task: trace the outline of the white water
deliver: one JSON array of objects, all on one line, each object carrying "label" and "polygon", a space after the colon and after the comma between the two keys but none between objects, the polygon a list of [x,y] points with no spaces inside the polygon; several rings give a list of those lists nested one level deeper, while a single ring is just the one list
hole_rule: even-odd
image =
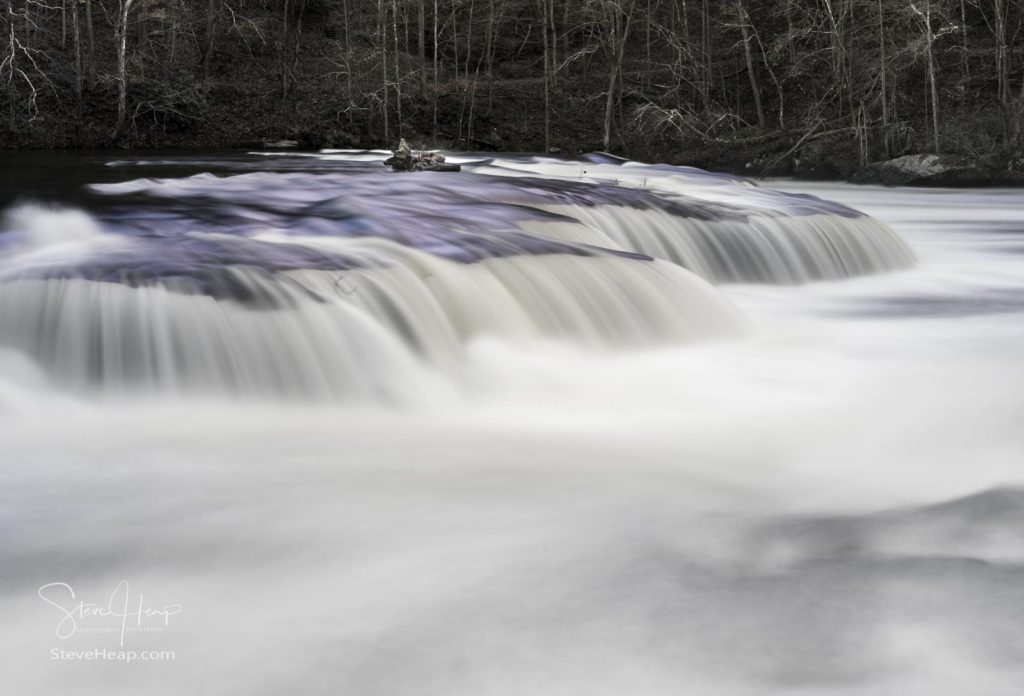
[{"label": "white water", "polygon": [[[376,238],[284,237],[268,233],[255,237],[269,249],[286,242],[337,253],[360,262],[360,268],[336,271],[296,269],[277,273],[247,266],[227,266],[216,271],[214,294],[187,275],[148,279],[127,284],[83,278],[20,277],[26,272],[66,263],[97,264],[141,246],[139,240],[104,233],[82,212],[18,208],[13,217],[29,218],[0,264],[0,345],[25,352],[53,375],[55,386],[80,390],[94,387],[105,392],[146,392],[401,402],[420,397],[435,368],[457,382],[467,343],[490,336],[509,342],[567,341],[581,348],[639,347],[739,335],[746,326],[741,314],[707,284],[680,267],[661,261],[640,261],[608,255],[586,256],[559,254],[490,258],[466,265]],[[33,229],[46,225],[65,234],[39,235]],[[191,233],[192,240],[210,236]]]},{"label": "white water", "polygon": [[[309,405],[169,398],[156,402],[109,396],[102,402],[69,397],[17,353],[0,354],[0,555],[0,645],[6,682],[18,694],[426,694],[949,694],[1017,695],[1024,676],[1024,496],[1006,490],[937,509],[925,506],[1024,481],[1024,320],[1024,195],[1007,192],[920,192],[820,186],[812,190],[879,216],[911,243],[921,265],[901,273],[799,287],[735,286],[720,289],[751,322],[744,337],[613,353],[554,338],[529,307],[505,330],[460,333],[454,320],[445,339],[422,339],[442,354],[453,341],[461,351],[453,366],[425,368],[391,337],[370,346],[385,383],[417,396],[402,407]],[[62,643],[53,636],[57,613],[35,595],[44,582],[68,581],[85,600],[101,600],[124,578],[152,604],[184,607],[162,634],[128,636],[135,646],[176,651],[173,663],[65,663],[48,660],[50,648],[111,645],[87,634]],[[339,365],[350,358],[334,343],[325,348]],[[510,269],[477,272],[491,285]],[[476,315],[506,322],[503,306]],[[342,321],[335,340],[357,340]],[[150,303],[174,302],[154,289]]]},{"label": "white water", "polygon": [[[647,254],[677,263],[714,283],[749,282],[792,284],[838,279],[902,269],[914,264],[913,252],[888,227],[871,218],[847,217],[819,201],[780,197],[774,189],[754,188],[745,180],[685,168],[654,166],[628,161],[618,165],[568,162],[537,157],[529,162],[500,161],[473,167],[472,171],[497,176],[543,177],[555,180],[606,184],[651,193],[681,208],[678,212],[616,204],[592,206],[575,203],[548,204],[541,208],[581,222],[582,226],[532,224],[530,228],[557,238]],[[739,216],[722,214],[731,211]]]}]

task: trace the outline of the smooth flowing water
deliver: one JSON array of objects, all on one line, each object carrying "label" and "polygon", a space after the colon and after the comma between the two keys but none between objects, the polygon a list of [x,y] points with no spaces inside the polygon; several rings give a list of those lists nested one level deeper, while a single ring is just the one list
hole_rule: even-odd
[{"label": "smooth flowing water", "polygon": [[[9,175],[0,256],[0,645],[6,682],[25,694],[613,694],[1017,694],[1024,679],[1024,487],[1024,226],[1024,194],[1008,191],[897,190],[741,180],[596,156],[582,162],[465,156],[463,173],[396,175],[380,170],[381,153],[326,152],[311,156],[96,157],[65,173],[21,159],[24,177]],[[114,617],[79,611],[71,636],[58,637],[63,606],[120,604],[123,580],[133,607],[176,607],[172,616]],[[159,660],[55,659],[53,650],[173,650]]]}]

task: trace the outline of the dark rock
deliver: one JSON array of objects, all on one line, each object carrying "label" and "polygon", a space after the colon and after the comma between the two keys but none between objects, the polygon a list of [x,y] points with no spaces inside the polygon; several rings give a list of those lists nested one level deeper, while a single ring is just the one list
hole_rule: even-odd
[{"label": "dark rock", "polygon": [[993,184],[993,175],[989,170],[964,157],[927,154],[910,155],[887,161],[870,164],[856,172],[848,181],[858,184],[880,184],[888,186],[951,187],[983,187]]},{"label": "dark rock", "polygon": [[[793,176],[801,180],[808,181],[832,181],[843,178],[843,166],[834,162],[819,160],[810,160],[798,159],[792,164],[793,172]],[[764,175],[778,175],[769,171]]]},{"label": "dark rock", "polygon": [[994,186],[1007,187],[1024,187],[1024,170],[1003,170],[994,172],[992,183]]},{"label": "dark rock", "polygon": [[504,140],[498,132],[496,128],[492,128],[492,131],[490,137],[490,143],[494,150],[501,151],[505,149],[505,145]]}]

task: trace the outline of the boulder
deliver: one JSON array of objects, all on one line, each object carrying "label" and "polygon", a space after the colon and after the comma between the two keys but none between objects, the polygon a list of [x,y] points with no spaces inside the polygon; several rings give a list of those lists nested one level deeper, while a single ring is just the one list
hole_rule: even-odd
[{"label": "boulder", "polygon": [[446,164],[445,158],[442,154],[434,152],[414,152],[408,145],[403,138],[398,148],[393,151],[393,156],[383,163],[396,171],[408,172],[427,171],[435,171],[456,172],[461,171],[461,165],[455,164]]},{"label": "boulder", "polygon": [[992,172],[964,157],[927,154],[906,156],[891,160],[871,164],[859,170],[848,180],[852,183],[861,184],[880,184],[888,186],[951,187],[981,187],[991,185],[993,180]]}]

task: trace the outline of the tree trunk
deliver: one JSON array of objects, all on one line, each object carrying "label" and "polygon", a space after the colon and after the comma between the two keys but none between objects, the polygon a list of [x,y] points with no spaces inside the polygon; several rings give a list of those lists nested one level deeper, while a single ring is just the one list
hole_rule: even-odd
[{"label": "tree trunk", "polygon": [[73,38],[75,79],[74,83],[76,104],[76,119],[81,123],[82,111],[82,59],[79,18],[78,9],[78,0],[72,0],[72,18],[71,16]]},{"label": "tree trunk", "polygon": [[205,86],[208,80],[209,76],[213,50],[216,24],[219,15],[218,0],[209,0],[207,8],[205,45],[203,50],[201,82]]},{"label": "tree trunk", "polygon": [[117,79],[118,87],[117,120],[113,136],[115,141],[120,137],[125,124],[127,103],[126,102],[127,76],[126,55],[129,12],[135,0],[120,0],[120,11],[116,30],[117,58]]},{"label": "tree trunk", "polygon": [[303,29],[304,14],[307,6],[307,0],[300,0],[298,13],[294,29],[294,39],[292,42],[292,49],[291,60],[288,68],[288,72],[290,79],[290,84],[294,86],[296,79],[300,54]]},{"label": "tree trunk", "polygon": [[736,0],[736,6],[741,32],[744,50],[744,54],[747,70],[756,111],[759,129],[765,130],[767,123],[762,101],[761,89],[754,62],[750,44],[751,40],[749,28],[749,17],[741,0]]},{"label": "tree trunk", "polygon": [[542,39],[544,50],[543,58],[544,62],[544,152],[549,153],[551,148],[550,135],[550,89],[551,85],[550,72],[550,47],[548,39],[548,2],[551,0],[541,0],[541,8],[540,16],[542,31]]},{"label": "tree trunk", "polygon": [[94,86],[96,82],[95,57],[94,46],[94,32],[92,16],[92,0],[85,0],[85,8],[87,47],[88,80],[90,88]]},{"label": "tree trunk", "polygon": [[352,74],[351,63],[352,65],[352,49],[348,0],[342,0],[342,3],[345,50],[346,81],[347,99],[348,106],[347,110],[350,133],[354,128],[354,112],[353,114],[354,100]]},{"label": "tree trunk", "polygon": [[610,147],[614,108],[616,101],[616,87],[621,87],[621,73],[623,68],[625,49],[631,27],[632,19],[636,0],[632,0],[623,15],[623,9],[614,2],[608,2],[605,6],[607,13],[606,19],[608,27],[612,64],[609,74],[609,80],[604,119],[603,147],[607,151]]},{"label": "tree trunk", "polygon": [[710,13],[708,0],[702,0],[701,13],[702,26],[701,27],[701,48],[702,70],[704,102],[705,109],[710,105],[713,82],[712,67],[712,60],[710,42]]},{"label": "tree trunk", "polygon": [[558,35],[555,17],[555,9],[554,11],[555,0],[548,0],[548,20],[550,23],[550,32],[551,56],[550,65],[553,83],[556,76],[556,69],[558,65]]},{"label": "tree trunk", "polygon": [[[610,147],[612,120],[615,89],[617,76],[618,62],[614,61],[610,67],[605,107],[603,130],[603,138],[602,142],[604,151],[608,151]],[[613,25],[610,29],[610,33],[613,38],[618,34],[617,28]],[[617,24],[617,17],[613,21]]]},{"label": "tree trunk", "polygon": [[488,84],[488,114],[493,106],[493,89],[494,85],[493,76],[493,56],[495,17],[495,0],[489,0],[488,11],[488,17],[485,38],[484,56],[485,64],[485,73]]},{"label": "tree trunk", "polygon": [[997,93],[1000,104],[1005,108],[1009,101],[1007,46],[1006,36],[1007,32],[1007,20],[1004,0],[993,0],[995,19],[994,29],[996,45],[995,59],[996,65]]},{"label": "tree trunk", "polygon": [[8,34],[8,46],[6,51],[9,55],[10,65],[5,69],[7,73],[5,89],[8,103],[9,127],[13,132],[16,128],[16,95],[14,79],[15,71],[13,62],[16,42],[15,31],[15,17],[13,11],[13,0],[6,0],[5,4]]},{"label": "tree trunk", "polygon": [[433,79],[434,83],[433,98],[433,137],[436,142],[438,136],[438,114],[439,72],[439,0],[434,0],[433,29]]},{"label": "tree trunk", "polygon": [[426,30],[425,21],[425,0],[418,0],[417,5],[417,44],[418,66],[420,77],[420,94],[425,96],[427,84],[426,63],[426,39],[425,34]]},{"label": "tree trunk", "polygon": [[960,0],[961,33],[962,41],[962,78],[963,82],[962,103],[969,97],[970,85],[970,59],[968,39],[968,30],[966,10],[966,0]]},{"label": "tree trunk", "polygon": [[384,6],[384,0],[378,0],[378,33],[379,45],[381,53],[381,72],[383,96],[382,102],[384,131],[384,144],[390,146],[390,141],[389,107],[388,109],[389,96],[387,46],[386,20]]},{"label": "tree trunk", "polygon": [[167,7],[167,21],[169,26],[168,55],[165,66],[164,73],[164,79],[168,80],[172,72],[175,61],[177,44],[178,24],[177,18],[173,9],[174,5],[173,0],[168,2]]},{"label": "tree trunk", "polygon": [[403,136],[403,118],[402,103],[401,70],[399,54],[398,15],[398,9],[397,0],[392,0],[392,23],[394,46],[394,60],[396,101],[397,123],[398,136],[401,140]]},{"label": "tree trunk", "polygon": [[[463,91],[459,113],[457,139],[461,141],[463,137],[464,116],[465,118],[471,87],[475,90],[475,80],[470,82],[470,68],[473,43],[473,23],[475,7],[475,0],[470,0],[469,7],[469,15],[467,23]],[[467,131],[472,129],[468,126]]]},{"label": "tree trunk", "polygon": [[880,60],[880,79],[881,109],[883,132],[883,151],[886,158],[890,156],[889,118],[888,77],[887,43],[884,29],[885,25],[882,0],[878,0],[878,25]]},{"label": "tree trunk", "polygon": [[282,27],[280,45],[281,58],[280,73],[281,97],[282,101],[286,100],[288,89],[288,51],[287,51],[289,31],[290,0],[284,0],[282,12]]},{"label": "tree trunk", "polygon": [[934,54],[934,35],[931,22],[931,0],[926,0],[926,10],[925,14],[928,75],[931,99],[931,110],[934,151],[938,155],[941,151],[939,128],[939,115],[938,92],[935,59]]}]

